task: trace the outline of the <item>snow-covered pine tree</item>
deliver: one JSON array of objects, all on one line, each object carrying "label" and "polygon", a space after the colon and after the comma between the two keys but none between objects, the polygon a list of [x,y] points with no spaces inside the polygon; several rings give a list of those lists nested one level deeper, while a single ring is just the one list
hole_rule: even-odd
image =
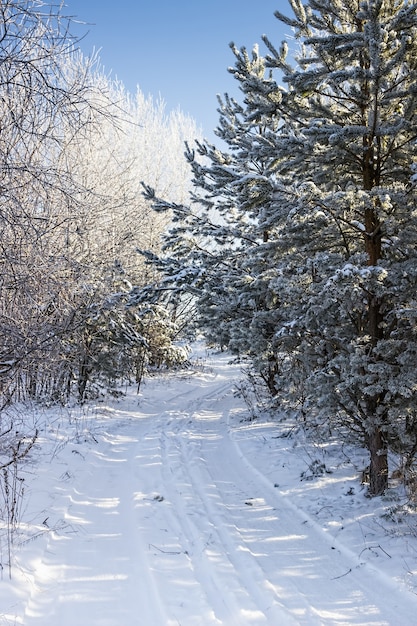
[{"label": "snow-covered pine tree", "polygon": [[[164,239],[164,254],[160,259],[148,253],[149,262],[157,264],[164,278],[155,294],[174,301],[185,293],[191,294],[195,301],[197,326],[204,329],[207,340],[221,346],[226,346],[237,354],[250,354],[272,392],[275,393],[273,372],[276,366],[269,348],[275,328],[274,320],[277,313],[276,296],[269,288],[270,276],[265,264],[264,247],[268,245],[268,231],[259,227],[259,206],[269,206],[272,200],[273,189],[265,167],[265,159],[259,154],[256,160],[251,156],[252,144],[265,133],[264,124],[275,123],[269,119],[252,123],[246,114],[246,108],[226,94],[223,99],[219,97],[219,124],[216,133],[228,147],[227,153],[206,142],[196,142],[196,150],[187,149],[186,155],[193,172],[194,191],[187,206],[170,203],[156,197],[152,189],[145,186],[145,193],[157,211],[171,211],[172,226]],[[264,76],[264,63],[255,48],[252,58],[246,58],[256,76]]]},{"label": "snow-covered pine tree", "polygon": [[200,150],[200,163],[189,154],[195,177],[194,211],[153,199],[158,209],[171,209],[176,223],[167,240],[164,264],[171,285],[187,285],[195,290],[201,317],[215,337],[223,336],[229,347],[263,355],[259,367],[271,362],[269,386],[289,404],[298,405],[301,397],[311,419],[360,439],[370,453],[370,495],[382,494],[388,481],[388,448],[401,453],[410,464],[417,450],[417,428],[414,398],[417,385],[416,288],[416,111],[417,5],[403,0],[311,0],[306,4],[292,0],[293,18],[275,15],[292,28],[301,45],[292,62],[287,61],[288,47],[286,41],[277,49],[264,37],[269,53],[263,60],[255,47],[252,55],[233,46],[236,62],[233,72],[244,95],[244,106],[227,99],[220,110],[219,136],[231,147],[227,153],[203,145]]},{"label": "snow-covered pine tree", "polygon": [[[156,264],[164,278],[154,293],[157,299],[168,302],[174,308],[187,294],[194,298],[198,325],[204,326],[208,339],[222,345],[228,345],[238,306],[236,299],[236,290],[228,288],[228,284],[240,278],[239,268],[242,251],[237,243],[236,232],[239,228],[234,211],[234,199],[229,190],[235,179],[233,168],[233,159],[212,147],[197,142],[197,149],[201,158],[207,164],[203,165],[195,157],[195,151],[188,149],[186,155],[193,171],[196,190],[187,205],[168,202],[155,196],[153,189],[146,187],[145,194],[152,202],[156,210],[170,213],[173,222],[164,239],[163,254],[161,258],[144,251],[150,262]],[[148,300],[149,294],[145,292],[138,295]],[[219,202],[214,201],[219,196]],[[231,221],[233,230],[229,227]]]},{"label": "snow-covered pine tree", "polygon": [[275,15],[294,29],[302,44],[293,68],[287,60],[285,43],[277,51],[267,38],[263,38],[269,49],[265,64],[282,75],[283,89],[268,76],[261,77],[252,72],[244,51],[234,50],[237,58],[235,72],[245,94],[251,93],[249,116],[255,121],[270,117],[280,121],[278,132],[268,129],[262,142],[253,143],[251,157],[256,160],[269,151],[271,178],[275,187],[273,203],[264,209],[264,219],[276,244],[269,262],[277,269],[269,287],[280,297],[282,318],[274,339],[275,354],[286,356],[278,384],[286,395],[302,391],[307,403],[332,426],[338,424],[361,437],[370,453],[370,495],[379,495],[386,489],[388,477],[387,451],[390,447],[404,454],[410,463],[417,450],[415,393],[417,387],[416,294],[416,254],[417,235],[415,178],[416,157],[417,57],[417,4],[400,0],[311,0],[305,5],[293,0],[294,18]]}]

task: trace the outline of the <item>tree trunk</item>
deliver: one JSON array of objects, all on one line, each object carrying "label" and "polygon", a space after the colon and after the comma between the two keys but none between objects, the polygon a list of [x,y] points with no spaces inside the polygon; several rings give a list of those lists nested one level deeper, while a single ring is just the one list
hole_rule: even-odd
[{"label": "tree trunk", "polygon": [[[368,442],[368,448],[370,455],[370,478],[369,495],[374,496],[381,495],[388,486],[388,464],[387,451],[382,432],[380,426],[374,426],[369,435]],[[383,334],[381,324],[383,317],[380,311],[380,301],[374,297],[370,297],[368,302],[369,330],[372,346],[375,346]],[[368,403],[368,415],[371,422],[375,420],[377,408],[383,399],[384,393],[370,399]]]},{"label": "tree trunk", "polygon": [[388,464],[387,451],[381,430],[377,426],[370,434],[368,441],[368,447],[370,454],[369,481],[369,494],[372,496],[377,496],[383,494],[388,485]]},{"label": "tree trunk", "polygon": [[85,393],[92,369],[90,365],[89,359],[87,355],[85,355],[81,364],[78,377],[78,399],[80,404],[84,403],[85,397]]},{"label": "tree trunk", "polygon": [[[374,426],[368,437],[368,448],[370,455],[370,476],[369,495],[374,496],[382,495],[388,485],[388,457],[383,435],[380,426]],[[376,266],[381,256],[381,227],[377,210],[378,204],[374,210],[369,209],[365,210],[365,225],[366,229],[365,244],[369,266]],[[381,300],[373,294],[368,295],[368,331],[371,343],[370,358],[372,358],[373,349],[383,337],[383,315],[381,311]],[[368,415],[371,422],[375,421],[377,408],[383,398],[383,393],[370,399],[368,403]]]}]

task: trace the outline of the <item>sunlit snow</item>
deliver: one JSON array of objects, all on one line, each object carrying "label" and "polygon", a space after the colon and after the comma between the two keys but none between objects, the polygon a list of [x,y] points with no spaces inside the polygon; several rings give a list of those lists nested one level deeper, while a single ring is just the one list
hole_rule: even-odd
[{"label": "sunlit snow", "polygon": [[[415,625],[417,610],[417,528],[411,516],[401,525],[392,512],[400,496],[394,485],[384,498],[368,499],[358,471],[367,458],[359,451],[333,443],[313,445],[288,425],[262,415],[250,422],[244,401],[236,392],[235,382],[242,376],[239,365],[230,362],[230,355],[211,353],[198,344],[189,370],[147,378],[138,396],[133,388],[122,398],[90,404],[68,420],[59,409],[45,411],[35,417],[43,433],[22,473],[27,487],[20,529],[14,537],[12,580],[8,578],[4,540],[2,546],[3,576],[0,585],[0,625],[22,624],[26,626],[96,626],[313,625]],[[307,470],[317,458],[332,472],[310,477]]]}]

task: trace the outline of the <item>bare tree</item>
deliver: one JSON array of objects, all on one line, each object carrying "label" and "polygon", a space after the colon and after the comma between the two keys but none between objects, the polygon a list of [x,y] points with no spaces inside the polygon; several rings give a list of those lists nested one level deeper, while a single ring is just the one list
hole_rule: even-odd
[{"label": "bare tree", "polygon": [[[82,207],[71,222],[69,253],[78,272],[77,295],[81,299],[75,331],[76,339],[71,340],[73,371],[78,377],[80,397],[84,395],[88,379],[104,372],[108,375],[136,376],[138,353],[142,359],[145,340],[143,334],[149,334],[149,317],[140,315],[127,305],[128,295],[132,287],[141,287],[155,280],[155,272],[136,251],[142,249],[159,250],[160,237],[167,224],[167,217],[155,214],[143,198],[140,181],[146,176],[160,190],[173,200],[182,201],[191,186],[190,173],[183,159],[184,142],[198,136],[198,130],[192,120],[178,111],[167,114],[163,102],[144,97],[140,90],[133,96],[125,91],[123,85],[110,81],[104,75],[97,75],[97,83],[107,82],[107,89],[113,103],[111,119],[89,128],[88,136],[69,143],[66,155],[68,166],[83,192]],[[152,342],[157,341],[153,332]]]},{"label": "bare tree", "polygon": [[0,179],[0,384],[9,399],[18,389],[23,377],[32,378],[36,370],[36,359],[42,358],[46,349],[50,349],[66,325],[71,312],[58,305],[62,293],[63,275],[68,269],[62,245],[62,233],[80,196],[78,185],[60,158],[56,158],[62,151],[62,138],[70,128],[72,139],[86,133],[95,120],[109,116],[107,94],[97,89],[92,72],[95,59],[81,59],[76,49],[77,41],[70,33],[71,20],[63,15],[61,6],[47,4],[38,0],[5,0],[0,3]]}]

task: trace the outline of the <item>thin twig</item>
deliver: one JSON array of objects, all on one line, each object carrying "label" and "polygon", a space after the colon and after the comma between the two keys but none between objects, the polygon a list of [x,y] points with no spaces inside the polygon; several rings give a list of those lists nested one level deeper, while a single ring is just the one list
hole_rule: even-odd
[{"label": "thin twig", "polygon": [[392,558],[392,556],[388,554],[384,548],[379,544],[378,545],[365,547],[360,553],[359,556],[361,556],[364,551],[374,549],[374,550],[378,548],[382,550],[389,558]]},{"label": "thin twig", "polygon": [[332,578],[331,580],[336,580],[341,578],[349,574],[349,572],[350,574],[352,570],[351,567],[348,571],[343,574]]},{"label": "thin twig", "polygon": [[164,550],[153,544],[149,544],[149,548],[153,548],[164,554],[171,555],[179,555],[185,553],[183,554],[188,554],[187,551],[168,551]]}]

